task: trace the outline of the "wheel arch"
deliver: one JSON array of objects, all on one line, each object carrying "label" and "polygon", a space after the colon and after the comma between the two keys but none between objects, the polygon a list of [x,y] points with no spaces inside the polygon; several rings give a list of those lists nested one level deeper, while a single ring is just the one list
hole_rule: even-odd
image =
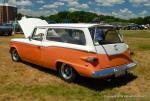
[{"label": "wheel arch", "polygon": [[18,53],[18,49],[14,46],[12,46],[10,47],[10,51],[11,53],[12,49],[16,49]]},{"label": "wheel arch", "polygon": [[10,51],[11,53],[12,49],[16,49],[18,53],[19,57],[20,55],[20,54],[17,47],[16,46],[12,46],[10,47]]},{"label": "wheel arch", "polygon": [[56,65],[55,65],[57,72],[59,67],[60,69],[60,66],[64,63],[70,65],[77,74],[78,75],[79,75],[81,74],[77,71],[79,70],[76,70],[75,66],[71,63],[66,61],[58,60],[57,62],[56,60]]}]

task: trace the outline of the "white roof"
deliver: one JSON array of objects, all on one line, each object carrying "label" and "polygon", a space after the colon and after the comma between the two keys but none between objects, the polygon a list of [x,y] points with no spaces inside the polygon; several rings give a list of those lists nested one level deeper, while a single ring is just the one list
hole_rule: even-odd
[{"label": "white roof", "polygon": [[58,23],[60,24],[56,23],[58,24],[50,24],[35,26],[38,27],[64,27],[62,28],[67,27],[80,28],[87,28],[96,26],[107,27],[112,27],[112,25],[107,25],[95,24],[81,23],[68,23],[70,24]]},{"label": "white roof", "polygon": [[63,24],[62,23],[58,24],[49,24],[44,20],[43,20],[36,18],[31,18],[21,17],[23,18],[19,21],[18,21],[24,33],[26,38],[30,36],[32,33],[34,28],[37,27],[56,27],[67,28],[71,27],[69,28],[87,28],[96,26],[109,27],[112,25],[107,25],[93,24],[81,23]]},{"label": "white roof", "polygon": [[57,24],[50,24],[39,26],[36,27],[71,27],[84,28],[85,27],[86,28],[99,25],[100,24],[92,24],[78,23],[72,23],[66,24],[61,23]]}]

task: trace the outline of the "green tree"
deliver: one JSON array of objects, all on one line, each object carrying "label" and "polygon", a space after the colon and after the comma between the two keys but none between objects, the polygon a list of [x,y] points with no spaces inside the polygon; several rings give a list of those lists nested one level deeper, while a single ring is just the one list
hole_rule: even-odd
[{"label": "green tree", "polygon": [[16,17],[17,19],[18,20],[22,20],[20,19],[24,16],[20,13],[18,13]]}]

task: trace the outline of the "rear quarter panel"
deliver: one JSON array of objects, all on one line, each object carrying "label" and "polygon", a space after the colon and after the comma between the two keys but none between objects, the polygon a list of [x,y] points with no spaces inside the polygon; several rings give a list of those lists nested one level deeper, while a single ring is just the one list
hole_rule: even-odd
[{"label": "rear quarter panel", "polygon": [[92,72],[96,70],[96,66],[99,66],[97,65],[95,66],[89,63],[82,59],[82,57],[87,57],[91,56],[93,57],[97,57],[97,54],[91,53],[84,51],[72,49],[67,48],[57,47],[51,46],[53,47],[48,47],[44,48],[43,46],[42,53],[42,58],[44,62],[43,63],[44,66],[49,67],[56,70],[56,66],[57,62],[61,62],[71,65],[80,75],[90,77]]}]

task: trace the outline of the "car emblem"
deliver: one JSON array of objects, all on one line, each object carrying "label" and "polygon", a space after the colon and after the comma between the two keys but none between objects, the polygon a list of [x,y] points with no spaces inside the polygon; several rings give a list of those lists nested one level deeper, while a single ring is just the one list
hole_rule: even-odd
[{"label": "car emblem", "polygon": [[117,45],[114,45],[114,48],[117,52],[118,50]]}]

